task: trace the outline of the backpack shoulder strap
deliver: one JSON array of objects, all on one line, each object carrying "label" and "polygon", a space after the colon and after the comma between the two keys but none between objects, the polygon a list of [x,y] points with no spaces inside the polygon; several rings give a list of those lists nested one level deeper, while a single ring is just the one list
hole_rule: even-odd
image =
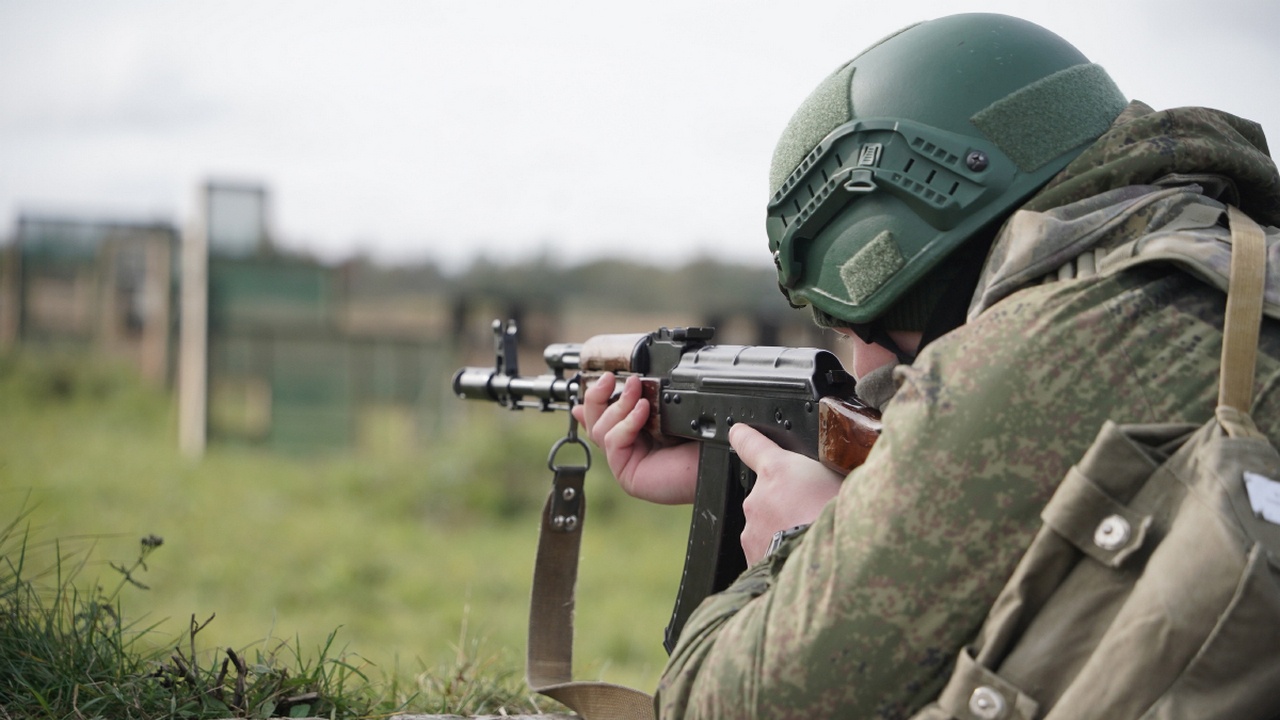
[{"label": "backpack shoulder strap", "polygon": [[1263,231],[1254,221],[1236,207],[1228,206],[1232,249],[1220,376],[1218,418],[1230,435],[1256,435],[1257,431],[1248,415],[1252,400],[1252,393],[1261,323],[1266,270],[1266,249]]}]

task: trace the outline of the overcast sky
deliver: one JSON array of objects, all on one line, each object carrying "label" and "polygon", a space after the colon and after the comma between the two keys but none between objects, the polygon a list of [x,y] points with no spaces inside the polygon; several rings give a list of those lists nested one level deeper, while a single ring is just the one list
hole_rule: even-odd
[{"label": "overcast sky", "polygon": [[0,0],[0,237],[9,234],[19,212],[58,212],[98,218],[186,220],[198,184],[207,178],[263,183],[272,195],[272,230],[282,244],[335,260],[361,251],[387,261],[432,259],[456,268],[480,254],[510,260],[546,253],[567,263],[608,255],[677,263],[705,253],[746,262],[768,263],[763,228],[768,166],[774,143],[795,107],[824,76],[862,48],[905,24],[953,12],[981,10],[1020,15],[1059,33],[1107,68],[1125,93],[1159,107],[1208,105],[1256,120],[1280,143],[1280,105],[1273,73],[1280,67],[1280,3],[1174,0],[1092,2],[832,1],[481,2],[198,0],[116,1]]}]

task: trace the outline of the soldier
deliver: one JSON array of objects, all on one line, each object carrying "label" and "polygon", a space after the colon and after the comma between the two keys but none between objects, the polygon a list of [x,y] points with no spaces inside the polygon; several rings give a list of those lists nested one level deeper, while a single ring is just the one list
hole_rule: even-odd
[{"label": "soldier", "polygon": [[[1158,111],[1123,96],[1105,72],[1067,42],[1037,25],[1000,15],[968,14],[915,24],[879,42],[828,76],[799,108],[778,143],[771,168],[767,231],[782,291],[794,306],[808,306],[817,322],[850,338],[859,395],[883,408],[884,432],[864,465],[845,479],[778,447],[744,424],[733,427],[731,443],[759,478],[747,502],[742,546],[751,566],[727,591],[708,599],[690,618],[660,682],[656,703],[661,717],[908,718],[935,699],[1040,525],[1040,511],[1107,419],[1123,423],[1206,422],[1215,408],[1227,262],[1225,207],[1234,204],[1263,226],[1280,222],[1280,179],[1258,124],[1204,107]],[[697,449],[687,445],[656,448],[640,430],[649,409],[631,380],[611,405],[612,377],[595,384],[576,413],[629,494],[659,502],[691,502]],[[1280,441],[1280,337],[1277,265],[1271,262],[1252,413],[1266,437]]]}]

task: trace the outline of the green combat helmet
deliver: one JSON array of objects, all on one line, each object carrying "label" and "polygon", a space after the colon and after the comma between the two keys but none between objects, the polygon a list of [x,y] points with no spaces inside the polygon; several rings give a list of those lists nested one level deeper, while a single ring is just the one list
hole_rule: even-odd
[{"label": "green combat helmet", "polygon": [[968,240],[1018,206],[1109,128],[1128,102],[1106,73],[1060,37],[1034,24],[1011,17],[989,14],[962,14],[912,25],[872,46],[824,80],[795,113],[776,148],[771,169],[767,229],[781,287],[793,305],[811,305],[825,314],[855,326],[878,319],[926,274]]}]

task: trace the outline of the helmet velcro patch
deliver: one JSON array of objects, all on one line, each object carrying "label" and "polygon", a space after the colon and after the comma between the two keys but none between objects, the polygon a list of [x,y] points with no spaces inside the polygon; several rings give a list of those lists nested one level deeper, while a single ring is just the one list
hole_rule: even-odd
[{"label": "helmet velcro patch", "polygon": [[885,229],[879,233],[868,243],[844,263],[840,269],[840,276],[852,303],[856,305],[864,302],[900,270],[905,266],[906,262],[891,232]]},{"label": "helmet velcro patch", "polygon": [[1003,97],[977,113],[970,120],[985,136],[1003,150],[1023,172],[1033,172],[1064,153],[1094,140],[1106,132],[1128,102],[1102,67],[1095,64],[1080,64],[1054,73]]},{"label": "helmet velcro patch", "polygon": [[806,99],[796,111],[784,131],[775,149],[770,170],[770,194],[774,193],[788,176],[820,141],[835,128],[849,121],[852,117],[850,90],[854,66],[851,61],[838,69],[824,80]]}]

